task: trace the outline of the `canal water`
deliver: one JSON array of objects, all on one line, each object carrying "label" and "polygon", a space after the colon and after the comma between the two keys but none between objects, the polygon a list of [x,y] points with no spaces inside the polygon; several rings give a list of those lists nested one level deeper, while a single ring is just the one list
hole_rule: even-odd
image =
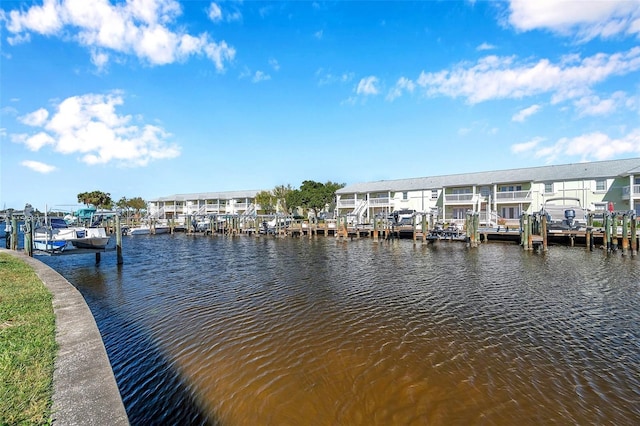
[{"label": "canal water", "polygon": [[113,251],[102,255],[102,264],[95,267],[93,255],[41,257],[80,290],[92,311],[100,329],[132,424],[308,425],[595,424],[640,424],[640,259],[564,247],[551,247],[547,254],[525,252],[515,245],[487,244],[473,250],[455,242],[423,247],[408,240],[374,243],[370,238],[345,242],[323,237],[315,239],[187,236],[186,234],[124,237],[124,265],[118,269]]}]

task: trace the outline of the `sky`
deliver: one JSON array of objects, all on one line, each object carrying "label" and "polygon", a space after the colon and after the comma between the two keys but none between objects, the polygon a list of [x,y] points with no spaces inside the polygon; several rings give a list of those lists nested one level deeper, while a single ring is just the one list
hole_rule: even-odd
[{"label": "sky", "polygon": [[175,194],[243,190],[270,190],[279,184],[298,188],[303,181],[353,183],[625,158],[640,157],[640,0],[382,1],[286,1],[64,0],[20,1],[2,0],[0,7],[0,208],[22,208],[27,202],[41,210],[77,204],[77,194],[96,190],[109,193],[114,201],[138,196],[146,200]]}]

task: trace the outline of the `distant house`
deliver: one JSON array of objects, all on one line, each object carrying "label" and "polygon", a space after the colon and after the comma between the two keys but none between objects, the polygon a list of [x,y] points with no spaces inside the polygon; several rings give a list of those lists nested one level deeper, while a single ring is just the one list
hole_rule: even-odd
[{"label": "distant house", "polygon": [[500,219],[509,222],[517,221],[522,213],[532,213],[540,210],[545,201],[551,198],[569,197],[578,198],[582,206],[594,210],[604,210],[611,201],[617,210],[632,210],[640,214],[640,158],[492,171],[361,183],[348,185],[337,191],[337,214],[350,216],[357,223],[370,223],[372,218],[401,210],[411,210],[436,214],[443,222],[462,223],[468,211],[479,212],[482,222],[496,224]]}]

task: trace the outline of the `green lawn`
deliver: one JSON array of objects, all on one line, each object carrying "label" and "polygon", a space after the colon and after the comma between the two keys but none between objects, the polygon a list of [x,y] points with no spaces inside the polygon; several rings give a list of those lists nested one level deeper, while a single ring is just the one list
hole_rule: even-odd
[{"label": "green lawn", "polygon": [[51,423],[51,402],[53,390],[53,372],[57,346],[55,342],[55,319],[52,304],[52,296],[28,264],[5,253],[0,253],[0,425],[38,425]]}]

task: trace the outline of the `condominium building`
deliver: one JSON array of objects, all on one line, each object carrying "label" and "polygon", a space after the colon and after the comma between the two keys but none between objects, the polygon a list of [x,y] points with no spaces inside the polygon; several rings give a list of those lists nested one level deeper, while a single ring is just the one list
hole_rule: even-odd
[{"label": "condominium building", "polygon": [[617,210],[632,210],[640,213],[640,158],[559,165],[414,178],[350,184],[337,191],[337,214],[351,216],[352,220],[361,223],[369,223],[373,217],[400,210],[410,210],[434,214],[442,220],[455,223],[464,221],[466,213],[470,211],[480,213],[482,222],[497,224],[499,219],[509,222],[517,221],[522,213],[532,213],[540,210],[546,202],[558,204],[579,202],[581,206],[591,210],[606,210],[610,205]]}]

